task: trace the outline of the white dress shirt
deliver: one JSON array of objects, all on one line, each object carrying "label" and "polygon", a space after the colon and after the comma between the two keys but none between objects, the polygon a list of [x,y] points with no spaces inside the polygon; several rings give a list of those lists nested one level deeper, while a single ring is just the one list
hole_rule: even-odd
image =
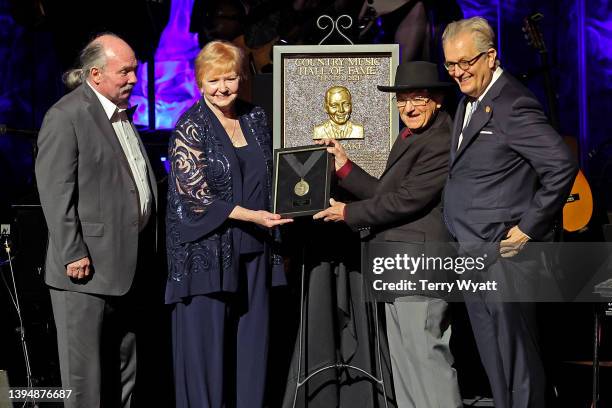
[{"label": "white dress shirt", "polygon": [[[501,75],[503,72],[502,68],[498,66],[494,72],[491,81],[488,85],[484,92],[480,95],[476,101],[468,102],[466,106],[463,123],[462,129],[468,126],[470,120],[473,114],[484,97],[489,90]],[[460,147],[463,139],[463,133],[461,133],[458,140],[457,151]]]},{"label": "white dress shirt", "polygon": [[86,82],[90,86],[100,101],[107,116],[116,134],[127,160],[138,190],[140,207],[140,213],[139,222],[140,232],[145,227],[151,214],[152,206],[152,193],[149,185],[148,170],[137,134],[135,129],[127,116],[126,109],[120,108]]}]

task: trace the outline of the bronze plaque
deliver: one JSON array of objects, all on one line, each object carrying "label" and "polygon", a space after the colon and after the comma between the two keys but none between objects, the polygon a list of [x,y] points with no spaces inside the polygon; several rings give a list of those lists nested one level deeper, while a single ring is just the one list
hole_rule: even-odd
[{"label": "bronze plaque", "polygon": [[398,131],[398,116],[391,99],[392,94],[378,91],[376,86],[393,84],[393,77],[398,61],[398,45],[320,45],[315,46],[279,46],[274,48],[274,148],[282,148],[309,145],[316,139],[333,138],[340,140],[348,154],[349,158],[373,176],[378,177],[383,172],[390,149]]}]

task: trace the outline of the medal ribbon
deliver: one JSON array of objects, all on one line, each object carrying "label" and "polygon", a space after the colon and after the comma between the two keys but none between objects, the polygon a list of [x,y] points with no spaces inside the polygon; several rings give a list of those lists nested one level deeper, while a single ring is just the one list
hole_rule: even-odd
[{"label": "medal ribbon", "polygon": [[312,153],[305,163],[303,164],[298,161],[294,154],[287,154],[283,155],[283,156],[287,162],[298,176],[303,180],[304,176],[308,173],[323,154],[324,153],[323,149]]}]

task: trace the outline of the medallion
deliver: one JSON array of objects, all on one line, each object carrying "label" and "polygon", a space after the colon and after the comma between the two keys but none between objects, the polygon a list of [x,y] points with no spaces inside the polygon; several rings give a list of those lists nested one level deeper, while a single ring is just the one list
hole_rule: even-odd
[{"label": "medallion", "polygon": [[309,191],[309,185],[305,180],[301,179],[300,180],[295,186],[294,189],[294,193],[300,197],[306,195]]},{"label": "medallion", "polygon": [[311,153],[305,163],[301,164],[293,154],[286,154],[283,156],[295,173],[300,179],[295,185],[293,190],[295,195],[302,197],[309,193],[310,187],[308,183],[303,178],[308,174],[315,164],[324,154],[325,150],[319,150]]}]

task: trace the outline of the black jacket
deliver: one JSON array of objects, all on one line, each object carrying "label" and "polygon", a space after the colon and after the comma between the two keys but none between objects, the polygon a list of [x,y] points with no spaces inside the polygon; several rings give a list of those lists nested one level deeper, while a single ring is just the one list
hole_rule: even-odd
[{"label": "black jacket", "polygon": [[352,228],[374,234],[374,239],[379,240],[409,242],[420,242],[429,241],[448,242],[449,238],[442,216],[441,207],[441,193],[448,173],[450,139],[452,122],[447,113],[440,111],[429,128],[421,133],[411,135],[405,140],[398,136],[391,150],[385,170],[379,179],[370,175],[355,164],[349,174],[339,182],[341,186],[362,200],[350,203],[346,207],[346,223]]}]

